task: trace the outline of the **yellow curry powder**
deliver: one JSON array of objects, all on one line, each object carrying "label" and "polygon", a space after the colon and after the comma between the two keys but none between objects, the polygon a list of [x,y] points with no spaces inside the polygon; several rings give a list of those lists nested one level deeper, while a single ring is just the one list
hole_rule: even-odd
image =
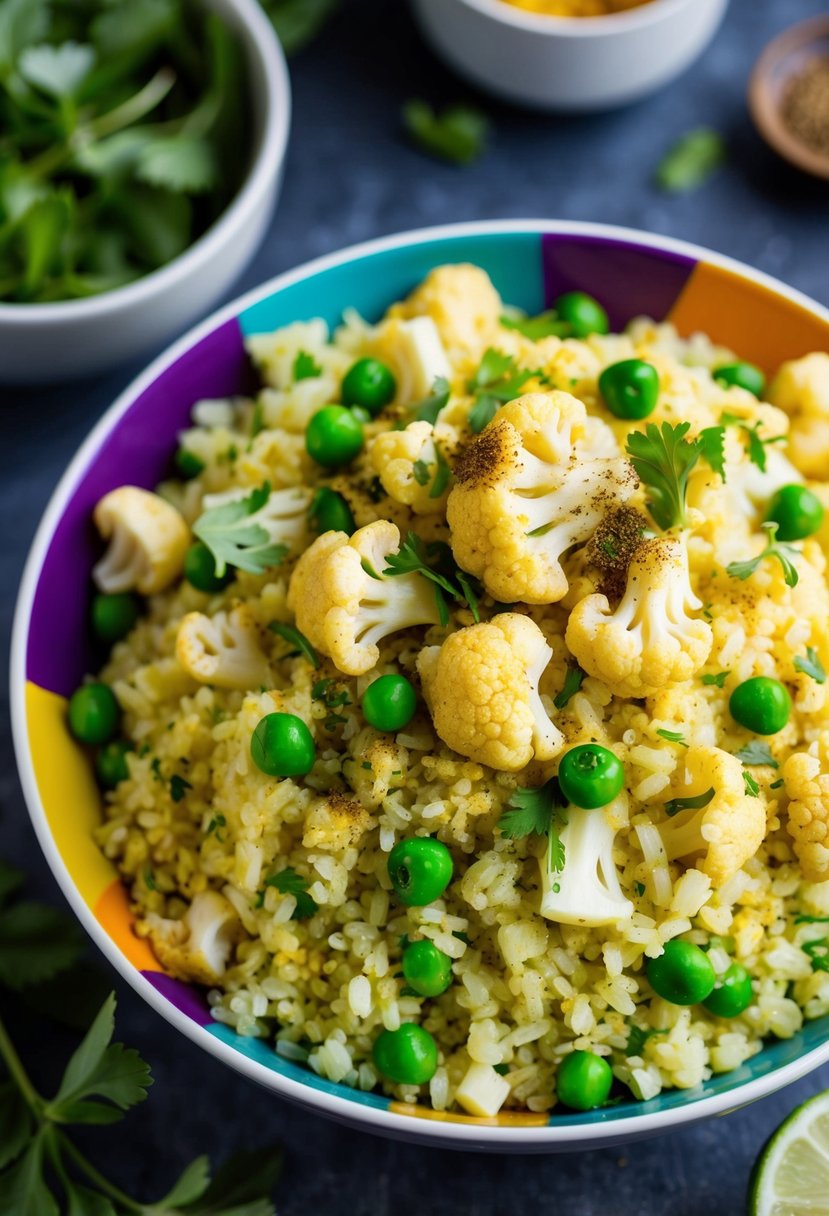
[{"label": "yellow curry powder", "polygon": [[540,15],[560,17],[590,17],[603,16],[628,10],[650,2],[650,0],[503,0],[503,2],[528,12]]}]

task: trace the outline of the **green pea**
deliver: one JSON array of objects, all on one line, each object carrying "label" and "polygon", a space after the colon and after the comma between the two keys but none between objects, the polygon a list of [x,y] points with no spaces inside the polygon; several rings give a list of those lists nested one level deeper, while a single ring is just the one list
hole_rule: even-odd
[{"label": "green pea", "polygon": [[622,419],[639,420],[648,417],[656,407],[660,388],[660,380],[656,368],[651,364],[639,359],[628,359],[613,364],[603,370],[599,377],[598,386],[607,408],[617,417]]},{"label": "green pea", "polygon": [[361,704],[363,715],[369,724],[382,731],[396,731],[405,727],[413,717],[417,704],[417,697],[414,688],[408,679],[401,675],[387,673],[371,683],[363,695]]},{"label": "green pea", "polygon": [[337,467],[350,463],[362,449],[364,441],[363,426],[351,411],[342,405],[328,405],[317,411],[309,420],[305,438],[307,452],[318,463],[326,467]]},{"label": "green pea", "polygon": [[647,978],[656,993],[670,1003],[682,1006],[687,1006],[705,1001],[714,989],[716,977],[713,967],[706,953],[699,947],[689,942],[673,939],[666,942],[663,954],[649,962],[647,968]]},{"label": "green pea", "polygon": [[751,977],[746,968],[738,963],[733,963],[724,974],[717,978],[713,990],[703,1002],[705,1008],[717,1017],[731,1018],[741,1015],[753,1002],[753,991]]},{"label": "green pea", "polygon": [[120,717],[119,706],[110,687],[102,683],[89,683],[75,691],[69,701],[68,716],[70,731],[81,743],[96,745],[107,743],[115,734],[118,728]]},{"label": "green pea", "polygon": [[313,525],[320,534],[330,531],[344,532],[350,536],[356,529],[356,524],[348,503],[341,494],[323,485],[317,490],[309,512],[309,516]]},{"label": "green pea", "polygon": [[113,788],[130,776],[126,756],[132,749],[132,745],[127,740],[119,739],[106,744],[98,753],[95,762],[96,773],[100,783],[105,788]]},{"label": "green pea", "polygon": [[407,984],[418,994],[425,997],[435,997],[443,993],[452,983],[452,959],[441,951],[428,939],[409,944],[404,951],[402,958],[402,970]]},{"label": "green pea", "polygon": [[605,310],[594,298],[581,291],[570,291],[558,297],[553,306],[558,318],[566,322],[570,325],[573,336],[581,338],[586,337],[593,333],[606,334],[610,331],[609,319]]},{"label": "green pea", "polygon": [[559,764],[558,779],[561,790],[568,802],[583,809],[595,809],[606,805],[619,795],[624,785],[624,768],[617,756],[608,749],[596,744],[584,744],[572,748],[564,754]]},{"label": "green pea", "polygon": [[439,898],[451,881],[453,872],[453,861],[448,848],[440,841],[426,837],[416,837],[398,842],[392,850],[388,859],[388,872],[394,889],[401,902],[408,906],[424,906]]},{"label": "green pea", "polygon": [[613,1073],[610,1065],[606,1059],[589,1051],[577,1050],[564,1057],[559,1066],[556,1076],[556,1092],[559,1100],[565,1105],[575,1110],[586,1111],[603,1105],[608,1099],[613,1081]]},{"label": "green pea", "polygon": [[778,680],[763,676],[757,676],[744,681],[735,688],[729,700],[729,710],[736,722],[757,734],[772,735],[783,729],[788,722],[791,710],[791,698],[785,686]]},{"label": "green pea", "polygon": [[798,484],[789,484],[780,488],[771,499],[766,517],[767,521],[777,522],[778,526],[776,537],[779,541],[790,542],[811,536],[818,532],[822,524],[824,516],[824,507],[817,495],[806,487]]},{"label": "green pea", "polygon": [[281,712],[273,712],[261,719],[253,733],[251,741],[251,754],[254,762],[261,771],[271,776],[286,777],[305,775],[310,771],[316,760],[315,746],[312,735],[304,721],[295,715]]},{"label": "green pea", "polygon": [[204,462],[194,453],[184,448],[179,448],[175,455],[174,461],[176,469],[181,476],[187,480],[191,480],[197,476],[204,470],[205,466]]},{"label": "green pea", "polygon": [[730,387],[735,386],[743,388],[758,398],[761,398],[765,388],[765,376],[761,369],[748,362],[736,362],[717,367],[712,371],[713,378],[724,387]]},{"label": "green pea", "polygon": [[235,572],[230,568],[226,569],[225,573],[222,577],[217,576],[214,556],[204,543],[197,541],[188,548],[184,561],[184,576],[191,585],[198,590],[209,593],[218,592],[228,585],[235,576]]},{"label": "green pea", "polygon": [[396,379],[390,368],[379,360],[367,357],[359,360],[352,365],[343,380],[341,393],[344,406],[358,406],[368,410],[371,415],[376,415],[393,400],[397,388]]},{"label": "green pea", "polygon": [[383,1030],[374,1042],[373,1053],[374,1063],[381,1074],[396,1084],[419,1085],[428,1083],[436,1072],[438,1061],[438,1047],[431,1034],[417,1024],[407,1023],[392,1031]]},{"label": "green pea", "polygon": [[96,594],[93,599],[91,609],[91,620],[93,631],[100,640],[110,644],[123,638],[131,631],[139,617],[141,609],[140,602],[136,596],[130,593],[116,593],[114,594]]}]

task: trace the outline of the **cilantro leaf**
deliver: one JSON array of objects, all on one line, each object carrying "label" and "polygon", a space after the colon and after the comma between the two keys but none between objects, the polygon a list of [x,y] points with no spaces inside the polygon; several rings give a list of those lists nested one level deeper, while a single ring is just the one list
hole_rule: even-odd
[{"label": "cilantro leaf", "polygon": [[219,167],[214,146],[205,137],[181,134],[163,138],[157,138],[145,144],[138,156],[134,174],[137,178],[148,183],[177,193],[202,194],[214,188],[218,179]]},{"label": "cilantro leaf", "polygon": [[271,1193],[280,1175],[282,1166],[282,1153],[277,1149],[262,1149],[239,1152],[228,1159],[217,1172],[213,1181],[195,1204],[187,1209],[187,1216],[275,1216],[274,1204],[261,1196]]},{"label": "cilantro leaf", "polygon": [[668,801],[665,805],[665,810],[668,816],[672,817],[684,810],[694,810],[703,808],[711,802],[715,795],[713,786],[703,793],[697,796],[679,797]]},{"label": "cilantro leaf", "polygon": [[435,444],[436,460],[436,470],[429,493],[429,498],[432,499],[440,498],[445,491],[451,479],[452,471],[439,446]]},{"label": "cilantro leaf", "polygon": [[480,433],[493,419],[501,403],[496,397],[491,394],[483,392],[478,394],[468,416],[468,423],[471,431],[475,434]]},{"label": "cilantro leaf", "polygon": [[719,475],[724,484],[726,480],[725,455],[725,426],[711,426],[700,431],[698,438],[701,454],[713,471]]},{"label": "cilantro leaf", "polygon": [[413,405],[411,409],[414,421],[428,421],[433,427],[441,410],[448,404],[450,396],[450,385],[444,377],[437,377],[434,381],[429,395]]},{"label": "cilantro leaf", "polygon": [[626,1057],[642,1057],[645,1045],[652,1037],[668,1034],[668,1029],[644,1028],[631,1023],[629,1030],[629,1036],[625,1051]]},{"label": "cilantro leaf", "polygon": [[474,396],[474,402],[468,417],[468,424],[473,433],[479,433],[493,418],[501,405],[519,396],[527,381],[537,377],[546,381],[546,377],[540,369],[519,369],[513,357],[490,346],[485,352],[467,387]]},{"label": "cilantro leaf", "polygon": [[291,918],[295,920],[306,919],[314,915],[318,909],[317,903],[308,893],[309,882],[298,874],[293,868],[289,867],[276,874],[272,875],[265,879],[264,888],[273,887],[281,894],[292,894],[296,900],[296,906]]},{"label": "cilantro leaf", "polygon": [[116,1210],[108,1198],[100,1193],[69,1179],[64,1185],[68,1201],[66,1216],[117,1216]]},{"label": "cilantro leaf", "polygon": [[306,379],[317,378],[322,375],[323,369],[309,352],[300,349],[295,358],[292,367],[292,377],[295,383]]},{"label": "cilantro leaf", "polygon": [[191,1162],[182,1173],[172,1188],[155,1206],[162,1208],[181,1208],[194,1203],[203,1197],[210,1184],[210,1166],[209,1159],[205,1156],[200,1156]]},{"label": "cilantro leaf", "polygon": [[726,158],[726,148],[722,137],[715,131],[708,128],[698,128],[683,135],[668,152],[657,168],[655,178],[657,185],[666,192],[677,193],[693,190],[704,184]]},{"label": "cilantro leaf", "polygon": [[396,553],[387,556],[383,575],[394,577],[416,572],[435,585],[442,625],[447,624],[449,620],[443,593],[458,602],[467,604],[477,624],[480,619],[478,600],[481,591],[475,581],[455,564],[450,547],[444,542],[424,543],[415,533],[409,532]]},{"label": "cilantro leaf", "polygon": [[84,946],[84,939],[76,923],[51,907],[31,902],[21,902],[0,911],[0,983],[14,990],[19,990],[47,979],[73,965],[80,956]]},{"label": "cilantro leaf", "polygon": [[758,740],[752,740],[735,753],[736,758],[747,766],[769,766],[776,769],[780,766],[772,754],[768,743]]},{"label": "cilantro leaf", "polygon": [[299,629],[291,625],[274,621],[269,624],[268,628],[283,639],[304,656],[315,669],[320,667],[321,661],[315,649],[310,642]]},{"label": "cilantro leaf", "polygon": [[425,486],[430,480],[430,466],[420,458],[413,465],[413,475],[418,485]]},{"label": "cilantro leaf", "polygon": [[34,1121],[32,1113],[21,1093],[12,1081],[0,1083],[0,1170],[4,1169],[12,1162],[17,1159],[28,1145],[34,1130]]},{"label": "cilantro leaf", "polygon": [[646,505],[657,524],[664,530],[687,524],[686,509],[686,497],[688,478],[700,455],[700,444],[685,439],[691,424],[685,422],[675,426],[663,421],[661,428],[652,423],[647,424],[646,432],[634,431],[628,435],[626,450],[641,481],[648,491]]},{"label": "cilantro leaf", "polygon": [[565,803],[556,778],[552,778],[541,787],[529,788],[517,788],[512,794],[497,823],[498,829],[503,836],[512,839],[522,838],[531,835],[547,836],[550,831],[555,812],[563,808]]},{"label": "cilantro leaf", "polygon": [[807,955],[810,959],[813,972],[829,972],[829,938],[823,938],[803,943],[801,948]]},{"label": "cilantro leaf", "polygon": [[31,46],[47,35],[49,28],[49,13],[47,0],[4,0],[0,5],[0,75],[5,75],[14,65],[24,48]]},{"label": "cilantro leaf", "polygon": [[58,1205],[44,1178],[46,1145],[42,1134],[32,1140],[24,1155],[8,1170],[0,1175],[0,1212],[10,1216],[60,1216]]},{"label": "cilantro leaf", "polygon": [[116,1121],[124,1111],[145,1099],[152,1080],[149,1068],[136,1051],[111,1041],[114,1030],[115,993],[107,998],[87,1034],[70,1059],[55,1097],[47,1108],[48,1117],[57,1122],[70,1123],[107,1123]]},{"label": "cilantro leaf", "polygon": [[187,790],[193,788],[191,783],[182,776],[178,774],[173,774],[169,781],[171,797],[174,803],[180,803],[184,797]]},{"label": "cilantro leaf", "polygon": [[727,670],[717,673],[709,673],[701,676],[701,684],[709,686],[715,686],[721,689],[724,687],[725,681],[731,672]]},{"label": "cilantro leaf", "polygon": [[69,98],[74,96],[92,68],[96,58],[94,49],[90,46],[68,41],[58,46],[46,44],[27,47],[19,57],[17,67],[23,79],[51,96]]},{"label": "cilantro leaf", "polygon": [[551,309],[546,311],[535,317],[521,317],[517,318],[503,315],[499,318],[501,326],[507,329],[517,331],[532,341],[537,341],[548,336],[566,337],[572,334],[572,326],[567,322],[559,319],[556,311]]},{"label": "cilantro leaf", "polygon": [[765,438],[760,435],[760,429],[762,422],[758,421],[751,425],[743,418],[738,415],[726,411],[721,416],[721,422],[726,426],[736,426],[748,442],[748,449],[749,459],[764,473],[767,469],[767,459],[766,446],[785,441],[785,436],[774,436]]},{"label": "cilantro leaf", "polygon": [[554,699],[553,703],[558,710],[563,710],[573,695],[579,691],[586,676],[585,672],[578,666],[568,666],[565,675],[564,683],[561,690]]},{"label": "cilantro leaf", "polygon": [[773,558],[780,562],[784,572],[784,578],[787,585],[793,588],[798,583],[799,575],[793,559],[800,556],[800,551],[790,544],[776,541],[778,526],[776,522],[769,521],[762,524],[762,528],[767,534],[766,546],[757,557],[740,562],[732,562],[725,568],[728,575],[744,581],[750,577],[764,560]]},{"label": "cilantro leaf", "polygon": [[275,28],[286,55],[291,56],[299,52],[318,35],[339,6],[339,0],[263,0],[263,5]]},{"label": "cilantro leaf", "polygon": [[431,155],[458,165],[468,165],[481,156],[485,150],[489,124],[482,112],[470,106],[458,105],[446,108],[439,114],[423,100],[411,100],[404,105],[402,113],[403,124],[408,134],[421,150]]},{"label": "cilantro leaf", "polygon": [[204,512],[193,526],[193,534],[205,544],[214,557],[217,577],[222,577],[229,565],[257,575],[281,563],[288,551],[286,545],[272,542],[269,532],[256,518],[268,502],[271,492],[270,482],[265,482],[261,487],[252,491],[247,497],[216,506]]},{"label": "cilantro leaf", "polygon": [[760,787],[758,782],[748,770],[743,768],[743,776],[745,789],[745,793],[749,796],[755,797],[759,796]]},{"label": "cilantro leaf", "polygon": [[824,684],[827,678],[827,674],[816,649],[807,645],[805,658],[798,656],[793,660],[795,669],[810,677],[819,684]]},{"label": "cilantro leaf", "polygon": [[22,872],[0,858],[0,909],[6,903],[9,898],[17,892],[23,883],[24,877]]}]

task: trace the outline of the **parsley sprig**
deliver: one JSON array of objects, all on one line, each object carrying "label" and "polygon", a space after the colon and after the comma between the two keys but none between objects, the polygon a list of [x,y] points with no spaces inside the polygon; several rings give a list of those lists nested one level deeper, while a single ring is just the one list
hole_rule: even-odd
[{"label": "parsley sprig", "polygon": [[540,369],[519,369],[513,356],[490,347],[485,352],[476,371],[469,381],[467,387],[474,397],[474,402],[468,417],[469,426],[473,433],[479,433],[494,417],[500,406],[518,397],[527,381],[537,377],[546,382],[546,375]]},{"label": "parsley sprig", "polygon": [[550,868],[553,873],[560,873],[564,868],[566,858],[565,847],[561,839],[561,831],[567,822],[565,810],[566,803],[556,778],[552,778],[541,787],[533,788],[519,788],[515,790],[500,817],[497,826],[503,836],[513,839],[536,835],[548,838]]},{"label": "parsley sprig", "polygon": [[[0,1083],[0,1212],[19,1216],[143,1216],[171,1216],[178,1211],[191,1216],[274,1216],[275,1209],[268,1198],[281,1168],[279,1152],[245,1152],[228,1161],[212,1180],[208,1158],[202,1156],[190,1163],[166,1195],[152,1203],[140,1203],[111,1182],[76,1144],[73,1128],[84,1127],[84,1144],[94,1142],[94,1127],[121,1122],[127,1112],[144,1101],[153,1082],[149,1068],[137,1051],[114,1041],[116,999],[111,992],[92,1018],[83,1038],[68,1061],[56,1090],[50,1097],[37,1090],[2,1020],[0,1024],[0,1058],[7,1074]],[[0,984],[25,992],[37,1009],[44,1005],[34,997],[47,977],[61,983],[48,1007],[62,1006],[90,981],[77,962],[83,943],[75,923],[41,904],[19,902],[22,874],[0,861]]]},{"label": "parsley sprig", "polygon": [[478,600],[482,592],[478,582],[455,564],[450,547],[444,542],[426,542],[410,531],[397,552],[389,555],[382,575],[394,577],[417,572],[434,585],[440,622],[444,627],[449,621],[449,613],[445,597],[468,606],[476,623],[480,621]]},{"label": "parsley sprig", "polygon": [[767,535],[766,544],[761,553],[752,559],[730,563],[726,568],[727,575],[743,581],[747,580],[765,560],[772,558],[780,562],[784,572],[784,580],[789,587],[795,587],[800,579],[794,560],[801,552],[789,543],[777,541],[778,523],[770,521],[761,524]]},{"label": "parsley sprig", "polygon": [[685,439],[691,425],[687,422],[674,425],[663,421],[661,428],[650,422],[644,432],[634,431],[628,435],[626,450],[637,474],[648,493],[646,505],[655,522],[664,530],[687,526],[686,499],[688,479],[702,452],[699,440]]},{"label": "parsley sprig", "polygon": [[271,493],[270,483],[266,482],[246,497],[216,506],[204,512],[193,526],[193,534],[207,546],[214,558],[216,575],[221,578],[229,566],[255,574],[259,574],[283,561],[288,551],[287,545],[272,542],[270,533],[256,517],[267,506]]}]

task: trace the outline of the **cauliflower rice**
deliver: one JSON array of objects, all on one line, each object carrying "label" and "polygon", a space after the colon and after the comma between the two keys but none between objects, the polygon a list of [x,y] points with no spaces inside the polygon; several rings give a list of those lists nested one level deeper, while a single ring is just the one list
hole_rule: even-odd
[{"label": "cauliflower rice", "polygon": [[[643,1101],[668,1088],[692,1089],[829,1011],[829,969],[824,962],[829,912],[829,687],[794,665],[809,647],[829,665],[828,531],[797,544],[799,582],[789,587],[780,562],[764,561],[742,582],[724,568],[761,552],[764,505],[779,485],[829,475],[829,356],[820,353],[781,368],[765,401],[714,380],[710,370],[735,358],[700,335],[681,340],[670,325],[636,319],[624,334],[532,340],[500,321],[505,308],[485,274],[471,265],[440,267],[375,328],[349,313],[331,338],[322,320],[300,322],[248,341],[263,387],[256,398],[199,402],[180,445],[202,465],[194,479],[166,481],[158,491],[192,527],[211,495],[269,485],[274,494],[298,488],[288,557],[259,575],[238,570],[226,589],[208,595],[181,579],[146,600],[146,614],[113,652],[100,677],[115,690],[129,741],[128,777],[109,793],[97,839],[128,885],[139,928],[171,974],[208,986],[213,1017],[332,1081],[444,1110],[553,1109],[557,1066],[575,1048],[606,1056],[619,1083]],[[312,489],[324,484],[344,495],[359,530],[380,520],[405,534],[454,543],[458,563],[486,583],[493,573],[500,600],[481,594],[480,667],[458,639],[475,622],[469,605],[452,600],[447,626],[390,606],[369,668],[325,629],[327,566],[291,576],[317,535],[305,524]],[[649,588],[626,635],[613,615],[625,586],[609,579],[593,534],[612,510],[645,511],[645,495],[623,454],[627,434],[646,425],[613,418],[598,395],[597,378],[607,365],[636,356],[658,370],[661,394],[649,422],[689,422],[691,438],[730,412],[745,424],[726,427],[726,481],[701,460],[690,474],[686,533],[646,541],[636,552]],[[496,825],[516,790],[537,787],[555,773],[562,748],[593,741],[611,748],[625,766],[625,790],[599,816],[612,845],[608,886],[621,912],[613,924],[564,923],[540,914],[545,843],[537,834],[509,839]],[[585,476],[562,487],[558,570],[531,555],[513,499],[481,498],[474,487],[503,475],[503,452],[476,473],[474,453],[489,435],[527,440],[534,425],[538,461],[556,418]],[[314,412],[339,398],[342,377],[364,354],[379,357],[396,373],[397,396],[365,425],[366,447],[348,467],[328,473],[305,453],[305,429]],[[645,968],[674,937],[704,946],[717,975],[740,961],[753,977],[754,1002],[731,1020],[662,1000],[649,986]],[[734,755],[755,738],[729,715],[729,693],[755,674],[776,676],[792,695],[790,721],[767,741],[775,762],[744,768]],[[451,849],[455,874],[442,899],[408,908],[395,897],[386,863],[396,841],[434,835]],[[269,712],[293,712],[312,728],[318,759],[306,777],[276,779],[251,761],[252,731]],[[371,1052],[379,1032],[417,1021],[438,1042],[439,1065],[427,1086],[394,1085],[378,1073]],[[477,437],[470,435],[471,381],[490,348],[534,373]],[[378,675],[407,675],[420,694],[414,719],[396,734],[374,730],[360,712],[361,695]],[[453,982],[443,995],[428,1000],[405,989],[400,954],[406,939],[429,939],[452,960]],[[717,785],[696,843],[677,854],[666,802]],[[647,545],[674,545],[679,591],[670,598],[648,565]],[[452,391],[435,424],[411,417],[442,371]],[[762,436],[789,438],[766,448],[766,471],[751,462],[744,432],[759,425]],[[298,625],[318,651],[319,668],[269,625]],[[212,668],[200,676],[178,641],[184,618]],[[577,660],[588,674],[561,709],[554,703]],[[638,627],[644,650],[619,666],[620,648]],[[438,453],[458,477],[436,488]],[[606,502],[596,500],[596,477],[612,481]],[[515,630],[498,633],[506,599]],[[495,633],[505,653],[485,667]],[[828,506],[829,484],[808,482]],[[289,868],[293,883],[267,882]]]}]

